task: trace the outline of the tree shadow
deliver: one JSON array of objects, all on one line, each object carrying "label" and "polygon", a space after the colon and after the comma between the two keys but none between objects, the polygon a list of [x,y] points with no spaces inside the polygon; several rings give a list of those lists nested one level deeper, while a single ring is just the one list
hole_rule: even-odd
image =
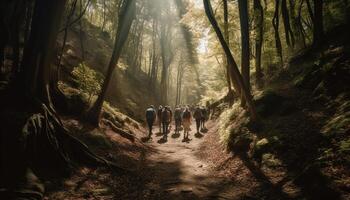
[{"label": "tree shadow", "polygon": [[289,195],[282,190],[281,185],[272,183],[269,178],[270,177],[266,176],[259,166],[255,166],[257,165],[251,160],[247,154],[248,153],[242,153],[240,152],[236,154],[243,162],[243,163],[249,170],[253,175],[261,184],[262,188],[266,189],[269,191],[268,195],[270,195],[266,198],[271,199],[293,199]]},{"label": "tree shadow", "polygon": [[[321,134],[320,119],[311,117],[312,110],[320,110],[319,105],[311,104],[313,105],[301,106],[304,110],[308,109],[308,112],[302,111],[296,111],[287,115],[274,115],[265,117],[264,126],[264,130],[255,131],[251,129],[256,134],[259,139],[266,138],[270,141],[270,145],[263,151],[251,158],[246,155],[239,155],[242,160],[249,169],[257,176],[264,180],[263,174],[259,173],[259,168],[252,166],[253,159],[261,163],[263,154],[269,153],[275,155],[278,160],[280,160],[286,171],[286,178],[278,184],[277,189],[288,183],[295,184],[300,191],[299,198],[312,199],[332,199],[336,200],[340,199],[340,194],[333,186],[332,180],[321,172],[321,167],[317,161],[321,154],[320,149],[325,148],[330,141]],[[276,186],[267,184],[276,189]]]}]

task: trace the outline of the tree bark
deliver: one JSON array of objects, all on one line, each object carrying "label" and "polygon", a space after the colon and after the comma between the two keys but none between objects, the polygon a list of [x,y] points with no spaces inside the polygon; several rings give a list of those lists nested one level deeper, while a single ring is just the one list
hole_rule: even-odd
[{"label": "tree bark", "polygon": [[238,67],[225,40],[221,31],[214,16],[210,2],[210,0],[203,0],[204,5],[206,14],[216,34],[225,53],[228,58],[228,62],[232,70],[234,80],[240,88],[235,88],[236,90],[239,89],[243,95],[247,102],[248,107],[252,121],[256,121],[257,120],[257,116],[255,107],[252,96],[251,95],[248,88],[245,84],[241,75],[238,69]]},{"label": "tree bark", "polygon": [[99,126],[100,116],[104,100],[108,89],[109,83],[112,77],[114,69],[117,64],[124,44],[126,40],[135,15],[135,7],[136,5],[135,0],[129,0],[124,2],[119,16],[118,23],[118,28],[116,36],[114,49],[109,63],[107,73],[106,73],[101,92],[98,97],[96,101],[91,109],[88,117],[90,122],[94,125]]},{"label": "tree bark", "polygon": [[275,0],[275,10],[273,19],[272,23],[274,28],[275,37],[275,41],[277,53],[280,58],[280,62],[283,63],[283,57],[282,46],[280,37],[279,32],[279,10],[280,0]]},{"label": "tree bark", "polygon": [[26,96],[30,98],[37,97],[48,106],[52,108],[52,104],[49,89],[49,83],[51,68],[50,63],[53,58],[53,49],[55,49],[56,38],[58,33],[58,28],[60,24],[60,20],[63,13],[66,0],[50,2],[45,0],[38,0],[35,5],[30,36],[29,35],[28,44],[24,50],[22,64],[24,78],[23,81],[23,86]]},{"label": "tree bark", "polygon": [[287,5],[287,4],[286,0],[281,0],[281,7],[283,23],[285,32],[286,42],[288,46],[293,48],[295,43],[294,35],[293,32],[291,28],[288,10]]},{"label": "tree bark", "polygon": [[[225,60],[224,58],[224,63],[226,70],[226,78],[228,90],[228,94],[230,98],[229,100],[229,104],[232,105],[233,101],[233,93],[231,83],[231,73],[232,73],[230,68],[228,64],[227,57]],[[223,0],[224,21],[224,34],[225,40],[228,46],[230,46],[230,42],[228,26],[228,7],[227,0]]]},{"label": "tree bark", "polygon": [[168,23],[164,21],[161,24],[160,43],[162,62],[161,80],[160,84],[161,90],[160,88],[161,98],[161,104],[165,105],[166,104],[168,103],[168,85],[169,67],[171,63],[173,58],[173,54],[171,50],[170,40],[171,38],[169,34],[171,34],[171,26],[165,23]]},{"label": "tree bark", "polygon": [[320,46],[322,43],[324,35],[323,16],[323,0],[313,0],[314,6],[314,14],[313,18],[314,20],[313,41],[313,46],[316,47]]},{"label": "tree bark", "polygon": [[255,28],[256,32],[255,45],[255,58],[256,78],[256,83],[259,88],[262,87],[262,79],[263,75],[261,67],[261,63],[262,49],[264,33],[264,13],[262,5],[260,0],[254,0],[255,19],[255,23],[256,27]]},{"label": "tree bark", "polygon": [[[248,4],[246,0],[238,0],[239,10],[240,21],[241,33],[241,44],[242,48],[241,57],[241,70],[242,76],[247,90],[250,94],[250,51],[249,32],[248,11]],[[241,102],[242,106],[245,106],[246,102],[244,95],[242,96],[242,100]]]}]

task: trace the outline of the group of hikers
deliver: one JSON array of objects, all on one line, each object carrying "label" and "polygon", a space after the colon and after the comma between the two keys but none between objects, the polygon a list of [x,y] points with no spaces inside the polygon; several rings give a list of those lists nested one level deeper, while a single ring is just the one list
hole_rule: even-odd
[{"label": "group of hikers", "polygon": [[167,135],[170,130],[170,125],[173,119],[175,120],[175,134],[179,134],[182,127],[184,131],[183,140],[189,139],[189,133],[191,130],[192,118],[194,118],[196,123],[196,128],[197,134],[202,130],[206,130],[205,123],[208,119],[209,114],[206,107],[200,106],[191,107],[187,106],[179,106],[181,105],[176,106],[173,112],[170,106],[164,106],[160,105],[157,111],[153,105],[152,105],[147,108],[146,113],[146,119],[149,131],[148,139],[151,139],[153,126],[157,119],[159,127],[159,131],[163,136],[166,141]]}]

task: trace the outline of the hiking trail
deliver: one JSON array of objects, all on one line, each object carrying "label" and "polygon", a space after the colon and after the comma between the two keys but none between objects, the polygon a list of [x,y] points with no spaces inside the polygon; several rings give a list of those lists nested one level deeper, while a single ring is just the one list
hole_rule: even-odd
[{"label": "hiking trail", "polygon": [[152,154],[147,158],[151,166],[147,166],[155,170],[155,177],[153,177],[159,184],[163,188],[158,188],[152,184],[149,188],[157,190],[161,189],[163,194],[163,198],[168,199],[194,199],[198,198],[213,199],[232,199],[232,182],[227,178],[214,173],[210,165],[204,160],[199,157],[199,155],[204,138],[211,134],[216,134],[217,130],[214,121],[207,122],[207,130],[199,134],[195,134],[195,123],[192,124],[189,137],[190,141],[183,141],[183,131],[181,131],[179,135],[174,133],[174,124],[171,125],[170,134],[169,132],[167,141],[162,140],[163,135],[159,133],[159,127],[155,126],[153,129],[153,139],[147,143],[156,150],[156,153]]}]

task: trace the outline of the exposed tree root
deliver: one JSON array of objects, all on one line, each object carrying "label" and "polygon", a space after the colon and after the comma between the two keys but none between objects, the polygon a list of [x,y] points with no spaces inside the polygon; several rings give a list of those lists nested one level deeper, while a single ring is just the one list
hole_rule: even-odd
[{"label": "exposed tree root", "polygon": [[[4,176],[0,182],[0,197],[4,197],[7,199],[42,199],[44,190],[40,181],[36,176],[48,178],[54,174],[59,177],[66,175],[80,164],[96,167],[101,166],[107,167],[114,172],[128,174],[132,172],[102,158],[93,153],[87,146],[78,139],[70,134],[65,128],[53,109],[48,108],[45,104],[41,104],[39,111],[28,115],[22,122],[17,122],[20,115],[21,117],[27,113],[17,113],[16,117],[6,116],[9,113],[2,113],[1,120],[6,119],[5,121],[7,128],[1,128],[2,143],[4,143],[4,139],[11,144],[2,145],[2,162],[7,166],[1,166],[1,172]],[[19,123],[23,124],[24,121],[24,126],[18,127]]]},{"label": "exposed tree root", "polygon": [[106,119],[102,119],[101,121],[105,124],[109,126],[112,130],[120,135],[125,138],[133,142],[135,141],[135,136],[129,133],[118,127],[111,121]]}]

